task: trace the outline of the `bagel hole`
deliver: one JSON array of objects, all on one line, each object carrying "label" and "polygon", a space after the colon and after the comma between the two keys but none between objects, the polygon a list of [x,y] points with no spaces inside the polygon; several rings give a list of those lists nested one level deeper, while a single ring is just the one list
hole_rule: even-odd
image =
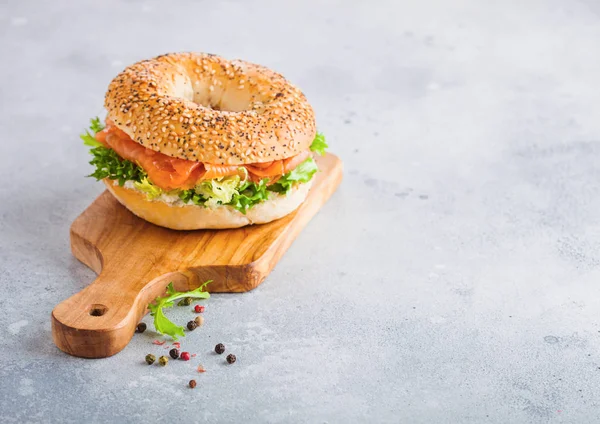
[{"label": "bagel hole", "polygon": [[208,93],[201,91],[194,91],[192,98],[190,100],[206,108],[217,111],[232,112],[239,112],[247,110],[251,107],[250,102],[250,96],[249,92],[237,89],[228,89],[226,88],[221,91],[218,90]]},{"label": "bagel hole", "polygon": [[202,96],[200,92],[195,92],[191,101],[204,107],[212,110],[221,111],[222,109],[217,99],[213,98],[206,98],[206,96]]}]

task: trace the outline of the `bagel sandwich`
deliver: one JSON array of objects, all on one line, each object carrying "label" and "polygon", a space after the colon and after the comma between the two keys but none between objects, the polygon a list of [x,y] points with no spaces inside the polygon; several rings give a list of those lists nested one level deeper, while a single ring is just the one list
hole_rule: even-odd
[{"label": "bagel sandwich", "polygon": [[313,154],[324,154],[327,144],[323,135],[316,132],[314,112],[303,93],[279,74],[262,66],[239,60],[227,60],[215,55],[200,53],[174,53],[139,62],[128,67],[112,80],[105,97],[106,118],[103,123],[99,118],[92,119],[90,127],[81,137],[93,156],[90,164],[96,168],[90,176],[102,181],[114,197],[134,214],[157,225],[178,230],[235,228],[250,224],[263,224],[280,218],[296,210],[306,198],[314,176],[318,170]]}]

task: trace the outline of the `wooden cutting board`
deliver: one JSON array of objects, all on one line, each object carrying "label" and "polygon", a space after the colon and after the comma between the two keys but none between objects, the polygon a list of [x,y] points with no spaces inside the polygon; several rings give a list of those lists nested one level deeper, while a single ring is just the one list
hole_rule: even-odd
[{"label": "wooden cutting board", "polygon": [[71,229],[71,246],[73,255],[99,275],[94,282],[81,291],[56,306],[52,313],[52,330],[54,343],[62,350],[72,355],[90,358],[106,357],[121,351],[132,338],[137,324],[147,312],[147,305],[157,297],[163,295],[169,282],[173,282],[177,291],[193,290],[206,280],[214,280],[208,287],[209,292],[244,292],[257,287],[267,276],[303,228],[335,191],[342,179],[342,162],[333,154],[316,158],[321,171],[317,174],[307,199],[294,213],[271,223],[228,230],[177,231],[155,226],[135,216],[115,200],[106,190],[73,222]]}]

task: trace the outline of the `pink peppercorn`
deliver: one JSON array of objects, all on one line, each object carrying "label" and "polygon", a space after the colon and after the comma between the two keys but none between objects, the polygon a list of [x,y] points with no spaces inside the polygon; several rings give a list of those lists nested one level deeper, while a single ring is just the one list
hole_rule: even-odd
[{"label": "pink peppercorn", "polygon": [[196,313],[203,313],[205,309],[205,306],[199,305],[195,305],[195,308],[194,309]]},{"label": "pink peppercorn", "polygon": [[180,359],[186,361],[190,360],[191,356],[189,352],[182,352],[180,355]]}]

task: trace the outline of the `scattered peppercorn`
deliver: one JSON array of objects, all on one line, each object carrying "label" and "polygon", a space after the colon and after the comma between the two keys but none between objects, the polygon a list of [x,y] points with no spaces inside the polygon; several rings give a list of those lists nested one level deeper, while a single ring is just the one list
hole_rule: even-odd
[{"label": "scattered peppercorn", "polygon": [[143,333],[147,328],[147,324],[142,322],[137,325],[136,330],[137,333]]},{"label": "scattered peppercorn", "polygon": [[169,351],[169,355],[174,359],[178,359],[180,355],[180,351],[178,349],[174,348]]},{"label": "scattered peppercorn", "polygon": [[180,359],[186,361],[190,360],[191,356],[189,352],[182,352],[180,356]]},{"label": "scattered peppercorn", "polygon": [[195,321],[190,321],[187,323],[187,327],[189,331],[192,331],[196,329],[197,325]]},{"label": "scattered peppercorn", "polygon": [[147,356],[146,354],[145,361],[150,365],[154,363],[156,359],[154,355],[152,354],[148,354]]},{"label": "scattered peppercorn", "polygon": [[197,384],[195,380],[193,380],[193,379],[189,381],[189,387],[193,389],[194,388],[195,388]]},{"label": "scattered peppercorn", "polygon": [[233,354],[229,354],[226,358],[226,359],[229,364],[234,364],[232,363],[236,362],[236,356]]},{"label": "scattered peppercorn", "polygon": [[191,304],[192,300],[193,299],[189,297],[185,297],[178,302],[178,306],[189,306]]},{"label": "scattered peppercorn", "polygon": [[204,317],[202,316],[197,316],[194,320],[195,323],[197,327],[199,327],[203,325],[204,321]]},{"label": "scattered peppercorn", "polygon": [[195,305],[194,309],[196,313],[203,313],[205,309],[205,306],[199,305]]},{"label": "scattered peppercorn", "polygon": [[217,354],[221,354],[224,353],[225,349],[225,346],[221,343],[220,343],[215,346],[215,351]]},{"label": "scattered peppercorn", "polygon": [[168,357],[164,356],[161,356],[159,359],[159,364],[162,366],[166,366],[169,360]]}]

